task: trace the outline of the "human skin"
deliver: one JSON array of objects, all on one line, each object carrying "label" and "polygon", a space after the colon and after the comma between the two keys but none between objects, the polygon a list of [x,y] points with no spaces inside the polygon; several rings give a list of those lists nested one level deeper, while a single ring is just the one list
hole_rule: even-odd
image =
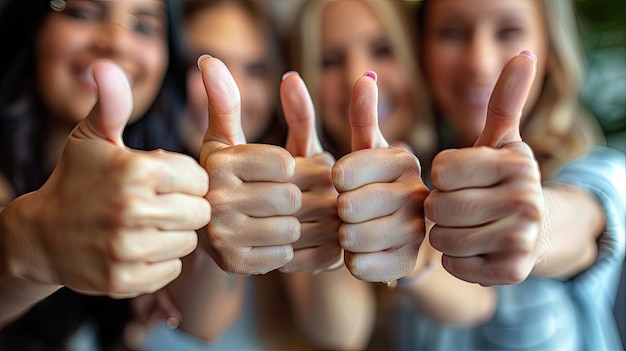
[{"label": "human skin", "polygon": [[341,154],[350,152],[350,128],[347,117],[351,91],[355,81],[367,71],[375,71],[378,75],[379,100],[378,105],[378,115],[381,131],[391,141],[401,140],[410,127],[414,110],[410,85],[410,79],[395,56],[393,47],[386,30],[374,11],[366,2],[357,0],[345,0],[343,1],[329,2],[323,9],[321,35],[322,55],[321,59],[322,68],[319,89],[319,112],[325,132],[339,145]]},{"label": "human skin", "polygon": [[34,45],[37,53],[36,76],[41,85],[39,91],[47,112],[47,118],[43,166],[53,174],[39,190],[19,197],[2,209],[0,221],[3,277],[0,284],[12,288],[2,289],[2,321],[17,317],[31,306],[64,285],[80,293],[127,297],[156,291],[174,279],[181,271],[181,258],[193,251],[197,244],[196,231],[210,220],[210,205],[203,197],[208,186],[207,174],[190,157],[158,150],[146,152],[127,149],[120,138],[127,121],[139,118],[152,104],[161,85],[168,64],[166,14],[165,2],[150,0],[133,0],[121,2],[69,1],[64,12],[51,12],[45,18]]},{"label": "human skin", "polygon": [[197,244],[196,231],[210,220],[210,205],[203,197],[208,187],[208,176],[191,157],[160,151],[137,151],[126,148],[120,138],[132,110],[131,90],[123,71],[109,60],[94,62],[93,78],[98,90],[98,102],[89,116],[81,121],[69,136],[63,153],[51,176],[39,190],[18,197],[0,212],[0,221],[3,277],[0,285],[14,288],[2,290],[2,322],[15,317],[63,285],[85,294],[107,295],[118,298],[131,297],[156,291],[177,277],[181,270],[181,258],[192,252]]},{"label": "human skin", "polygon": [[[43,101],[53,113],[56,119],[67,124],[74,125],[88,114],[96,101],[94,86],[88,71],[95,58],[106,57],[113,60],[122,67],[130,82],[133,96],[133,109],[131,121],[144,114],[153,102],[162,82],[168,62],[167,44],[165,35],[167,31],[166,10],[164,3],[159,0],[130,0],[117,3],[109,8],[111,21],[94,24],[91,19],[92,13],[97,13],[102,10],[98,2],[82,1],[68,1],[66,9],[60,13],[52,12],[44,22],[36,43],[37,76]],[[131,32],[124,26],[129,20],[128,13],[135,14],[139,25],[138,29]]]},{"label": "human skin", "polygon": [[[490,96],[503,68],[508,61],[523,50],[533,51],[536,61],[537,77],[544,77],[548,58],[548,40],[547,29],[540,1],[508,0],[501,1],[481,0],[474,2],[452,0],[431,2],[425,27],[423,53],[425,73],[435,103],[448,123],[453,126],[459,146],[471,146],[483,129]],[[536,102],[542,87],[542,79],[535,79],[525,104],[524,113],[528,113]]]},{"label": "human skin", "polygon": [[[441,152],[434,158],[431,176],[435,189],[425,201],[425,214],[436,223],[430,234],[431,245],[443,253],[443,264],[448,271],[461,279],[486,285],[518,283],[531,274],[545,277],[567,279],[592,265],[597,254],[596,240],[605,225],[605,218],[599,203],[591,194],[562,184],[542,185],[542,176],[532,150],[520,137],[520,129],[537,100],[547,67],[549,46],[547,29],[540,2],[519,0],[467,2],[452,0],[438,0],[429,3],[424,36],[424,69],[430,83],[434,101],[455,132],[454,144],[463,148]],[[536,77],[525,90],[515,86],[529,77],[530,71],[518,68],[518,73],[508,78],[501,74],[501,91],[494,88],[498,69],[521,49],[537,50],[530,56],[534,64]],[[494,133],[488,122],[490,117],[504,121],[515,115],[517,129],[504,134]]]},{"label": "human skin", "polygon": [[[241,96],[241,115],[243,127],[247,140],[258,140],[271,121],[277,104],[276,93],[278,79],[275,79],[273,70],[268,46],[259,23],[237,2],[224,2],[217,5],[209,6],[193,14],[185,24],[186,35],[191,51],[199,57],[201,53],[207,53],[220,59],[227,67],[235,80]],[[196,69],[190,69],[188,76],[188,117],[192,119],[200,141],[208,124],[207,97],[202,83],[201,72]],[[232,45],[233,41],[239,44]]]},{"label": "human skin", "polygon": [[[300,77],[293,72],[286,74],[281,87],[281,97],[289,130],[285,149],[270,145],[247,144],[241,125],[238,89],[225,67],[217,58],[206,57],[199,60],[212,112],[200,159],[212,179],[208,197],[214,209],[212,220],[208,227],[208,237],[213,248],[211,252],[217,263],[226,271],[249,274],[261,274],[278,268],[285,273],[283,277],[295,310],[296,320],[315,344],[327,348],[364,347],[373,323],[373,295],[366,283],[353,278],[344,267],[327,273],[329,267],[338,268],[342,253],[337,236],[339,221],[336,204],[337,193],[331,179],[332,157],[323,151],[316,132],[312,102]],[[363,323],[353,323],[356,315]]]}]

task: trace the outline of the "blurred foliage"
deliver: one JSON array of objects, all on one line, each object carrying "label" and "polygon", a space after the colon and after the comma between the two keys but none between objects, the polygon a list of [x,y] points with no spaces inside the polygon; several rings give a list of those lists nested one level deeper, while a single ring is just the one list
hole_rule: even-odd
[{"label": "blurred foliage", "polygon": [[[626,1],[620,0],[575,0],[579,20],[581,40],[586,53],[587,65],[587,80],[581,95],[583,102],[594,113],[601,125],[611,146],[626,151]],[[567,0],[553,0],[557,1],[569,1]]]}]

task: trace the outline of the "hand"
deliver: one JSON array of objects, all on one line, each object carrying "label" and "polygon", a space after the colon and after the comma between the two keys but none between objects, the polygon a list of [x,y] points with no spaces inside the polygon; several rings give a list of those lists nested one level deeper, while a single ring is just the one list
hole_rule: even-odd
[{"label": "hand", "polygon": [[349,114],[352,133],[352,152],[337,161],[332,171],[333,181],[340,194],[338,200],[338,213],[343,223],[339,230],[340,242],[345,251],[345,264],[354,276],[360,279],[373,282],[387,282],[410,274],[415,268],[419,247],[425,235],[425,222],[421,204],[429,191],[421,180],[419,160],[412,154],[401,148],[390,147],[380,131],[378,124],[377,109],[378,92],[374,78],[364,76],[357,81],[353,89]]},{"label": "hand", "polygon": [[432,169],[432,181],[435,189],[424,202],[425,215],[436,223],[430,232],[430,241],[432,246],[443,253],[442,263],[446,270],[460,279],[485,285],[508,284],[520,282],[530,274],[538,257],[538,240],[543,218],[544,204],[539,167],[529,146],[521,140],[519,127],[522,109],[535,76],[534,60],[525,55],[519,55],[511,60],[505,67],[494,89],[489,105],[485,127],[473,148],[444,151],[435,157]]},{"label": "hand", "polygon": [[294,250],[294,259],[280,270],[284,272],[293,272],[318,271],[335,268],[343,263],[343,257],[337,234],[340,221],[337,212],[337,193],[331,180],[331,169],[335,161],[331,155],[324,151],[317,135],[314,108],[309,94],[304,83],[298,74],[294,72],[285,76],[280,88],[281,98],[286,120],[289,128],[286,145],[286,149],[294,156],[296,164],[294,176],[291,181],[299,187],[302,192],[302,208],[296,215],[301,224],[301,238],[293,244]]},{"label": "hand", "polygon": [[35,214],[34,234],[21,236],[9,252],[27,257],[28,261],[16,266],[16,275],[43,283],[61,284],[85,294],[105,294],[115,297],[129,297],[158,290],[178,276],[181,271],[181,258],[193,251],[197,244],[196,229],[206,225],[210,218],[210,205],[204,198],[208,188],[207,173],[190,157],[163,151],[148,152],[131,150],[124,146],[121,135],[133,107],[132,94],[125,74],[119,67],[111,62],[103,60],[93,64],[93,77],[97,88],[98,102],[87,118],[83,119],[71,133],[59,162],[47,182],[37,191],[19,198],[5,210],[17,207],[24,213]]},{"label": "hand", "polygon": [[178,327],[182,319],[182,313],[175,303],[167,290],[163,289],[151,294],[147,294],[139,296],[130,300],[131,313],[132,313],[130,321],[125,325],[123,335],[125,345],[131,350],[141,350],[144,342],[151,330],[161,323],[165,322],[170,328],[174,329]]},{"label": "hand", "polygon": [[301,209],[302,199],[300,189],[289,181],[294,176],[295,160],[285,149],[270,145],[247,145],[241,124],[241,108],[238,88],[226,67],[220,60],[210,57],[200,58],[199,64],[209,103],[209,126],[206,133],[200,155],[201,164],[207,171],[211,180],[207,197],[212,206],[213,217],[207,228],[209,239],[214,250],[210,253],[220,267],[227,272],[250,274],[263,274],[281,267],[291,261],[294,256],[292,244],[300,238],[300,223],[294,215]]}]

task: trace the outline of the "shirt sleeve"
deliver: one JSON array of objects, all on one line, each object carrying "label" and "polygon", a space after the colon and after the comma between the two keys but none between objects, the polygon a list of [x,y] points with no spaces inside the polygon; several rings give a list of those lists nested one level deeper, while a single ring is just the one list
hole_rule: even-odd
[{"label": "shirt sleeve", "polygon": [[591,267],[572,278],[569,282],[572,296],[579,309],[580,319],[584,325],[582,330],[588,330],[591,335],[596,335],[600,339],[586,340],[597,345],[606,345],[602,349],[620,349],[616,324],[609,322],[615,320],[612,309],[615,302],[622,267],[625,265],[626,237],[626,155],[621,151],[604,147],[595,147],[584,157],[568,164],[557,174],[555,181],[587,190],[597,198],[603,209],[606,217],[606,228],[598,239],[598,255],[595,262]]}]

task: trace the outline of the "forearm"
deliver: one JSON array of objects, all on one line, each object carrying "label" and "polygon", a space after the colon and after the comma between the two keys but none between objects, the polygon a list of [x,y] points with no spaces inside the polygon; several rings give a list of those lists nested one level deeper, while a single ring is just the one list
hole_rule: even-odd
[{"label": "forearm", "polygon": [[181,330],[195,337],[205,341],[213,341],[219,338],[238,317],[242,308],[244,296],[244,284],[245,276],[225,273],[202,248],[203,233],[199,233],[201,245],[191,254],[183,258],[183,269],[181,275],[167,287],[175,304],[179,307],[182,314],[182,319],[180,325]]},{"label": "forearm", "polygon": [[41,283],[25,279],[25,263],[20,259],[19,248],[27,246],[26,233],[31,223],[26,216],[22,216],[18,205],[14,203],[9,207],[0,207],[0,328],[27,311],[34,305],[59,289],[60,285]]},{"label": "forearm", "polygon": [[287,274],[283,276],[290,298],[296,319],[306,335],[317,346],[323,349],[348,350],[359,350],[364,349],[368,342],[371,334],[375,317],[375,298],[373,286],[369,283],[358,280],[351,275],[345,266],[337,270],[317,274],[301,273]]},{"label": "forearm", "polygon": [[33,306],[58,290],[62,286],[58,285],[42,284],[14,277],[6,276],[1,276],[0,281],[0,328],[2,328],[12,321],[28,311]]},{"label": "forearm", "polygon": [[434,249],[429,243],[427,238],[423,241],[419,254],[419,258],[415,272],[408,276],[398,283],[396,290],[401,293],[410,294],[417,308],[431,319],[441,324],[449,325],[470,326],[479,324],[490,319],[495,312],[497,300],[494,287],[484,287],[478,284],[470,283],[457,278],[447,272],[441,263],[442,254]]},{"label": "forearm", "polygon": [[538,244],[538,261],[533,270],[533,275],[551,278],[566,279],[575,275],[591,266],[597,257],[597,245],[596,240],[603,231],[606,225],[606,219],[600,204],[591,194],[585,191],[559,183],[554,183],[544,187],[545,209],[544,221]]}]

